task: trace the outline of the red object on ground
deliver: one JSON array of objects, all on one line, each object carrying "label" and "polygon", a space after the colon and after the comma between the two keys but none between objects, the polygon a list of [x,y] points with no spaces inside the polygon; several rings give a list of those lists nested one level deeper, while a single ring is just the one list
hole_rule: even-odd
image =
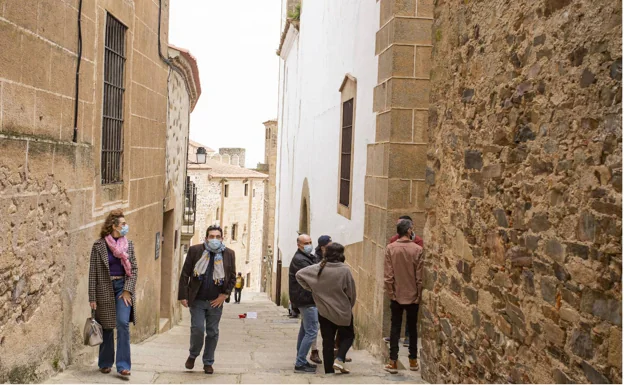
[{"label": "red object on ground", "polygon": [[246,318],[246,314],[239,314],[239,319],[241,319]]}]

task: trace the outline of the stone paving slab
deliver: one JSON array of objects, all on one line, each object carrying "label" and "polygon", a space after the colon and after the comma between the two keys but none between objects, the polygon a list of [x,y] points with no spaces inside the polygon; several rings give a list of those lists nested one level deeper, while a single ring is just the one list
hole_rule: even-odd
[{"label": "stone paving slab", "polygon": [[[365,351],[351,350],[348,355],[354,360],[349,366],[351,374],[324,374],[322,365],[318,366],[316,374],[294,374],[296,342],[301,320],[287,318],[287,310],[276,306],[263,294],[243,292],[242,304],[226,304],[220,327],[219,341],[216,353],[215,375],[203,374],[201,358],[197,359],[194,370],[190,372],[183,367],[188,354],[190,326],[188,310],[184,312],[183,321],[168,331],[131,346],[133,364],[131,376],[127,380],[114,372],[106,375],[98,372],[96,360],[91,367],[72,366],[49,380],[49,384],[72,383],[156,383],[161,384],[172,383],[222,383],[226,384],[277,383],[326,384],[335,383],[423,383],[419,372],[401,371],[400,375],[391,375],[382,371],[382,362]],[[239,319],[237,315],[252,311],[258,312],[258,319]],[[318,347],[323,345],[319,334]]]}]

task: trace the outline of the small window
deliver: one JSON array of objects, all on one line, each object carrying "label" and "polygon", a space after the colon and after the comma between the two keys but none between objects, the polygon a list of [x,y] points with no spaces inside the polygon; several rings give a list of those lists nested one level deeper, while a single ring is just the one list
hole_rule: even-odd
[{"label": "small window", "polygon": [[224,185],[224,197],[226,197],[226,199],[229,195],[229,185],[225,184],[227,185]]},{"label": "small window", "polygon": [[254,188],[252,191],[252,197],[255,197],[256,194],[256,190]]},{"label": "small window", "polygon": [[249,184],[245,184],[244,187],[244,196],[248,196],[248,194]]},{"label": "small window", "polygon": [[216,209],[216,221],[219,221],[220,219],[219,215],[220,213],[220,209],[218,206]]},{"label": "small window", "polygon": [[104,51],[103,103],[102,112],[101,165],[101,180],[102,184],[122,183],[123,139],[124,109],[124,75],[126,58],[125,53],[126,46],[125,42],[127,27],[107,13]]},{"label": "small window", "polygon": [[246,287],[250,287],[250,273],[247,273],[246,283]]},{"label": "small window", "polygon": [[270,128],[267,128],[266,131],[265,139],[270,139],[271,133]]},{"label": "small window", "polygon": [[237,240],[238,224],[233,224],[232,227],[232,240],[235,241]]}]

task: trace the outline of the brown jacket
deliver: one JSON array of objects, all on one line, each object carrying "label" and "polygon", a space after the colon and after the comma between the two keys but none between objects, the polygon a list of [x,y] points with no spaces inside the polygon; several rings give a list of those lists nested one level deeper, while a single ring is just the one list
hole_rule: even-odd
[{"label": "brown jacket", "polygon": [[[186,258],[182,271],[179,282],[178,300],[188,300],[189,306],[194,301],[201,286],[201,280],[197,277],[193,277],[193,271],[197,262],[201,257],[204,251],[204,243],[189,247]],[[227,247],[223,252],[223,263],[225,274],[225,281],[221,291],[223,294],[230,295],[236,282],[235,252]]]},{"label": "brown jacket", "polygon": [[387,296],[392,300],[404,305],[420,303],[422,292],[423,260],[422,256],[423,248],[411,241],[405,240],[399,240],[387,246],[385,255],[384,272],[384,289]]},{"label": "brown jacket", "polygon": [[[93,245],[90,258],[89,279],[89,288],[88,290],[89,302],[96,302],[97,306],[96,313],[96,320],[101,324],[103,329],[114,329],[116,326],[116,301],[110,276],[109,264],[107,246],[103,238],[96,241]],[[138,268],[136,260],[132,241],[128,241],[128,258],[131,264],[131,269],[132,277],[125,277],[124,290],[129,291],[132,296],[132,308],[130,321],[136,325],[136,303],[135,288],[137,280]]]}]

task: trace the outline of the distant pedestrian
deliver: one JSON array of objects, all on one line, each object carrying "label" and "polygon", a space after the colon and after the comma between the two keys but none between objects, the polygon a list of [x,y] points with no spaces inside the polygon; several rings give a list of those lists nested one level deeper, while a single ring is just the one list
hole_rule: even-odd
[{"label": "distant pedestrian", "polygon": [[[315,251],[315,263],[320,263],[322,260],[327,246],[331,244],[333,239],[328,235],[323,235],[318,238],[318,242]],[[318,347],[317,348],[318,332],[317,335],[313,341],[311,348],[310,361],[311,361],[317,364],[322,364],[323,362],[320,357]]]},{"label": "distant pedestrian", "polygon": [[413,242],[413,224],[410,220],[402,219],[397,226],[398,240],[387,246],[385,255],[384,270],[384,289],[385,293],[391,301],[391,327],[389,361],[384,369],[391,373],[398,373],[397,364],[401,326],[404,310],[407,314],[406,327],[410,334],[409,346],[409,354],[410,370],[418,370],[417,351],[417,316],[422,293],[422,281],[423,267],[422,248]]},{"label": "distant pedestrian", "polygon": [[290,264],[289,271],[289,295],[293,307],[298,309],[302,317],[302,320],[297,342],[297,356],[295,364],[295,373],[314,373],[316,370],[316,365],[312,364],[307,361],[307,356],[312,344],[318,333],[318,312],[313,298],[311,293],[303,288],[297,280],[296,275],[299,270],[309,266],[314,265],[314,258],[312,242],[310,236],[306,234],[301,234],[297,239],[297,243],[298,249],[293,258]]},{"label": "distant pedestrian", "polygon": [[205,346],[203,356],[203,369],[206,374],[214,373],[213,365],[215,360],[215,351],[217,346],[219,334],[219,325],[223,310],[223,304],[235,286],[236,280],[235,252],[225,246],[222,242],[223,230],[218,226],[211,226],[207,229],[205,241],[201,244],[191,246],[188,251],[180,278],[178,298],[182,305],[189,308],[191,316],[191,331],[189,356],[185,364],[186,369],[193,369],[195,361],[200,354],[204,345],[204,332],[205,334]]},{"label": "distant pedestrian", "polygon": [[[129,322],[136,323],[135,304],[136,303],[135,292],[138,270],[135,256],[133,243],[126,238],[129,228],[122,211],[118,209],[110,212],[105,220],[101,230],[100,237],[93,245],[90,258],[88,295],[91,309],[95,311],[95,318],[103,327],[103,342],[99,347],[98,365],[101,373],[110,373],[115,361],[118,373],[124,376],[131,376],[131,360]],[[114,333],[117,327],[117,353],[115,358]]]},{"label": "distant pedestrian", "polygon": [[237,278],[236,276],[235,291],[235,303],[240,304],[242,291],[244,287],[245,283],[245,281],[243,277],[241,272],[239,272]]},{"label": "distant pedestrian", "polygon": [[[356,291],[355,282],[349,268],[344,262],[344,247],[338,243],[333,243],[327,246],[324,260],[319,264],[313,265],[300,270],[295,277],[304,289],[311,291],[319,312],[319,319],[323,341],[323,356],[325,373],[333,373],[337,370],[344,374],[350,372],[346,365],[346,356],[354,341],[353,313],[352,309],[356,301]],[[340,345],[334,360],[334,349],[336,333],[340,336]]]}]

